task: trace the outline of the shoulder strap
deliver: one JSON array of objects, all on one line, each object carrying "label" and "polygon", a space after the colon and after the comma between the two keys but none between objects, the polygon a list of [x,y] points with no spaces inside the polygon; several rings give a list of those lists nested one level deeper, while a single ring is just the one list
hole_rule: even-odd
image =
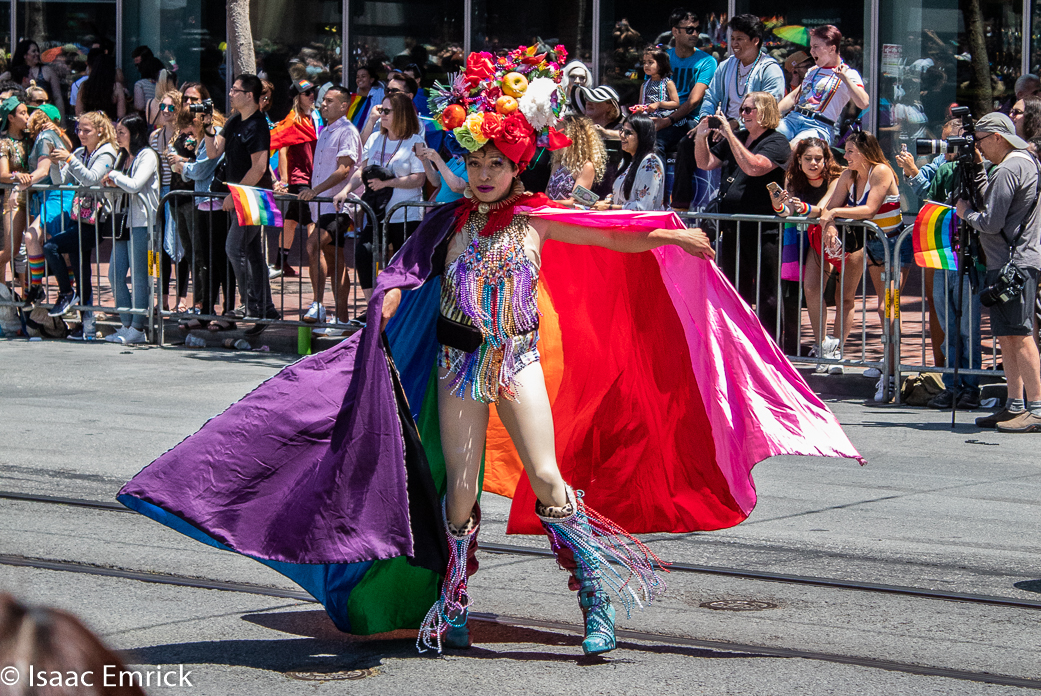
[{"label": "shoulder strap", "polygon": [[1015,252],[1015,245],[1025,232],[1028,223],[1037,205],[1039,195],[1041,195],[1041,166],[1036,159],[1017,150],[1007,155],[1022,158],[1030,160],[1037,170],[1037,178],[1035,184],[1035,195],[1026,215],[1022,221],[1015,237],[1010,242],[1003,229],[1000,232],[1004,240],[1010,247],[1010,258]]}]

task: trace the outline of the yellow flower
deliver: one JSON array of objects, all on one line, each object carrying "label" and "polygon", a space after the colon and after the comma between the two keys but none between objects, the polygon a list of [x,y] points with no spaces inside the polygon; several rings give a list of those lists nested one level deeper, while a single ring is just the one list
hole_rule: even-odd
[{"label": "yellow flower", "polygon": [[469,130],[471,134],[478,143],[483,146],[487,142],[487,138],[483,134],[482,130],[483,114],[479,112],[468,115],[463,125]]}]

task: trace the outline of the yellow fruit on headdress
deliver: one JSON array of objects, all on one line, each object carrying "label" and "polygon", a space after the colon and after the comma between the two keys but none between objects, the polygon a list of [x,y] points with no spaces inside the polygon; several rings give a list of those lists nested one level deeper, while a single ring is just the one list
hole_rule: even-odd
[{"label": "yellow fruit on headdress", "polygon": [[516,72],[509,72],[502,79],[502,90],[506,95],[517,98],[523,96],[528,86],[528,79],[523,75]]},{"label": "yellow fruit on headdress", "polygon": [[519,108],[519,102],[513,96],[499,96],[495,104],[495,109],[497,113],[504,115],[511,113]]}]

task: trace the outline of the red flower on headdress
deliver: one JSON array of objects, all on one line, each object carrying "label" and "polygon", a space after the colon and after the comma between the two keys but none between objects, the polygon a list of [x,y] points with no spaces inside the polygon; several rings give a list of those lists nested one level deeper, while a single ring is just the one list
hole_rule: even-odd
[{"label": "red flower on headdress", "polygon": [[482,135],[489,140],[502,136],[504,129],[504,120],[502,116],[496,113],[484,113],[481,128]]},{"label": "red flower on headdress", "polygon": [[522,59],[522,63],[530,65],[537,65],[542,62],[546,55],[545,53],[533,56],[527,56]]},{"label": "red flower on headdress", "polygon": [[465,74],[465,79],[470,89],[476,88],[481,81],[491,78],[495,73],[495,68],[492,54],[485,52],[475,53],[468,56]]},{"label": "red flower on headdress", "polygon": [[556,55],[556,60],[560,65],[564,65],[566,62],[568,53],[564,45],[559,44],[553,48]]},{"label": "red flower on headdress", "polygon": [[518,111],[514,111],[507,116],[504,120],[502,130],[502,139],[508,143],[519,143],[527,139],[533,135],[533,129],[524,116]]}]

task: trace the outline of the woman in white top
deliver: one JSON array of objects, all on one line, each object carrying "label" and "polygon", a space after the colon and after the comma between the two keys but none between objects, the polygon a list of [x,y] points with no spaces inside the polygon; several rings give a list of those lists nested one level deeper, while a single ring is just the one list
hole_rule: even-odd
[{"label": "woman in white top", "polygon": [[[426,177],[423,163],[416,154],[415,147],[424,143],[423,133],[414,104],[407,93],[395,93],[385,97],[380,108],[380,131],[370,136],[363,150],[361,163],[356,169],[348,186],[334,198],[338,209],[349,193],[363,185],[365,189],[362,199],[373,207],[378,217],[376,224],[382,225],[386,214],[396,205],[403,202],[422,200],[422,190]],[[400,208],[390,213],[386,243],[387,260],[398,249],[422,221],[417,209]],[[372,284],[373,224],[368,220],[360,235],[356,253],[357,267],[360,283],[366,297],[370,294]],[[387,189],[392,191],[388,199]]]},{"label": "woman in white top", "polygon": [[[109,222],[108,216],[112,206],[103,204],[97,209],[97,201],[88,195],[78,194],[79,207],[74,199],[73,212],[78,214],[63,232],[53,235],[44,245],[44,254],[48,267],[53,271],[60,293],[54,308],[48,313],[52,316],[61,316],[82,299],[82,305],[92,305],[92,290],[90,256],[98,241],[96,225],[91,218],[102,226]],[[49,157],[54,164],[61,165],[59,183],[95,188],[114,165],[116,157],[115,134],[112,123],[104,113],[95,111],[83,114],[77,121],[77,132],[82,146],[72,153],[60,146],[51,150]],[[95,336],[93,313],[88,310],[83,312],[81,326],[68,337],[73,340],[92,340]],[[73,289],[64,255],[70,258],[79,288],[79,295]]]},{"label": "woman in white top", "polygon": [[613,194],[603,201],[598,202],[594,208],[601,210],[616,209],[637,210],[663,210],[663,197],[665,185],[664,163],[655,150],[657,141],[655,128],[651,118],[643,114],[633,114],[624,122],[619,131],[622,149],[631,156],[631,163],[615,180]]},{"label": "woman in white top", "polygon": [[[161,165],[158,153],[148,146],[148,125],[143,116],[132,113],[120,120],[116,128],[117,140],[125,157],[121,171],[111,170],[104,180],[106,186],[117,187],[130,194],[126,223],[130,233],[119,231],[114,240],[110,266],[110,278],[117,306],[121,308],[132,306],[136,311],[148,308],[149,275],[148,270],[149,235],[154,223],[159,200]],[[144,330],[146,318],[144,314],[120,313],[122,328],[104,339],[110,342],[128,344],[142,343],[146,341]],[[127,283],[128,270],[133,284],[132,298]]]}]

